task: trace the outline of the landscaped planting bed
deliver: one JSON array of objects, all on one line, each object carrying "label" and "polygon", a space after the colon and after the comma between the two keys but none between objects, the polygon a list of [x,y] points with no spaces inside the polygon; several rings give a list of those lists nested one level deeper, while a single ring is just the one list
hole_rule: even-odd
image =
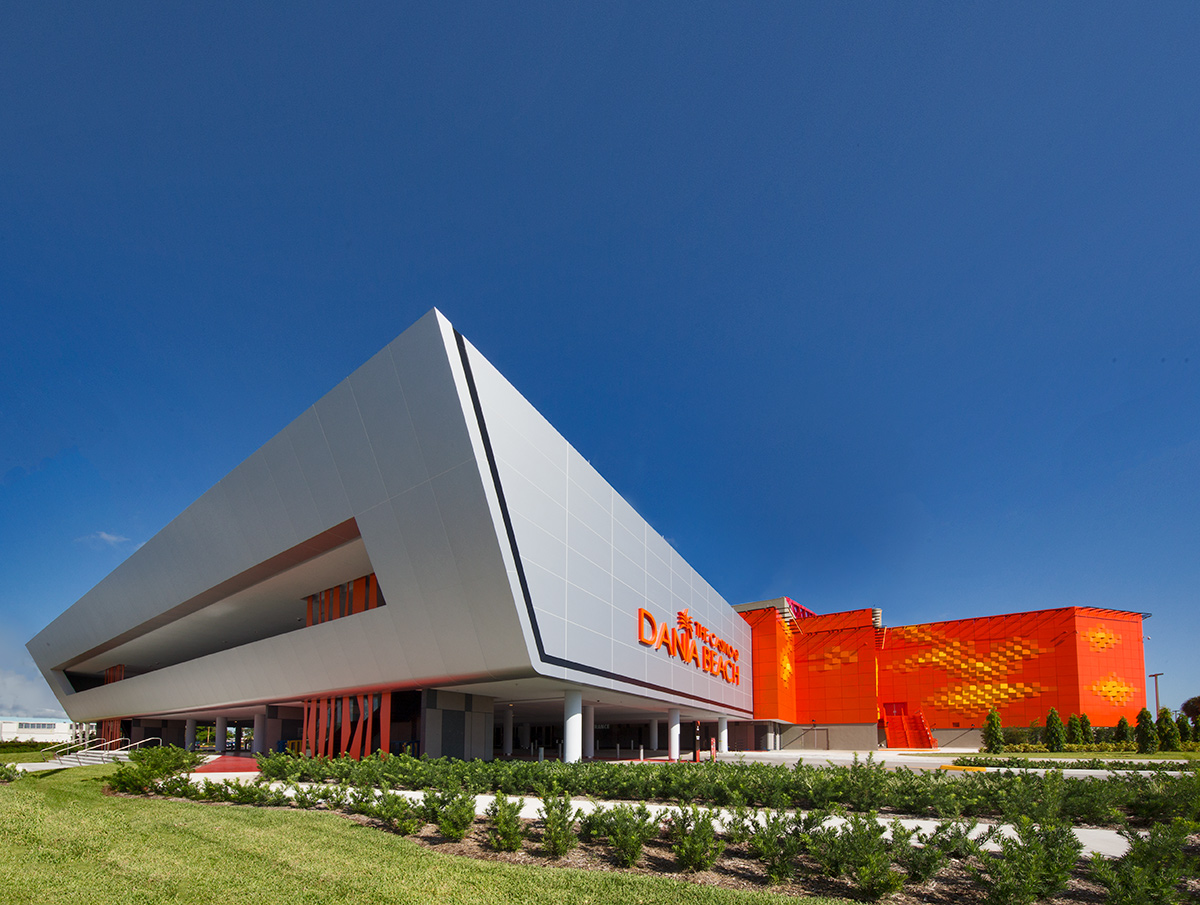
[{"label": "landscaped planting bed", "polygon": [[552,785],[572,796],[609,800],[697,803],[722,807],[741,805],[763,808],[823,809],[838,806],[857,812],[875,810],[891,814],[946,818],[963,816],[998,819],[1037,814],[1093,826],[1118,826],[1129,820],[1142,823],[1175,819],[1200,820],[1200,774],[1189,765],[1180,776],[1131,774],[1108,778],[1064,778],[1058,773],[987,772],[952,775],[938,771],[889,770],[870,757],[847,766],[799,764],[793,767],[760,763],[640,764],[597,762],[574,763],[515,761],[465,761],[398,756],[351,759],[305,758],[282,754],[259,757],[263,779],[293,782],[339,782],[347,785],[397,789],[468,790],[477,793],[535,796]]},{"label": "landscaped planting bed", "polygon": [[[886,770],[870,758],[847,767],[799,765],[793,768],[755,764],[655,764],[468,762],[400,757],[328,760],[275,755],[261,758],[262,776],[253,784],[204,781],[197,786],[178,774],[144,785],[144,769],[133,788],[173,797],[264,806],[328,809],[452,852],[481,858],[639,872],[669,872],[712,885],[771,889],[790,894],[847,896],[903,902],[981,902],[993,905],[1050,902],[1168,903],[1196,893],[1198,787],[1196,773],[1072,781],[1054,770],[1046,775],[1003,773],[957,775]],[[1084,861],[1071,825],[1086,821],[1120,827],[1131,817],[1149,831],[1124,828],[1131,852],[1117,861]],[[898,814],[943,816],[934,831],[915,832],[887,820]],[[520,820],[513,796],[534,794],[543,800],[538,820]],[[584,815],[570,800],[571,796],[620,801]],[[979,814],[998,818],[1016,830],[1007,836],[975,823]],[[499,793],[487,816],[475,818],[475,794]],[[652,815],[644,801],[670,802],[672,807]],[[401,790],[425,790],[423,801],[400,794]],[[722,808],[724,816],[718,819],[698,802]],[[111,781],[117,789],[127,784],[119,769]],[[994,841],[999,851],[983,850],[984,840]]]}]

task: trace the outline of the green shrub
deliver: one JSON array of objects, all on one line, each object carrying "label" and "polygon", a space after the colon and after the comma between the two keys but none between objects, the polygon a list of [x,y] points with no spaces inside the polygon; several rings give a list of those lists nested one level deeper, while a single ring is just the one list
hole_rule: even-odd
[{"label": "green shrub", "polygon": [[633,867],[640,858],[645,843],[653,839],[659,830],[659,822],[642,803],[635,808],[629,805],[618,805],[609,811],[608,824],[608,837],[615,859],[620,866]]},{"label": "green shrub", "polygon": [[[525,761],[464,762],[448,758],[373,757],[357,762],[347,758],[301,758],[278,755],[263,759],[272,775],[305,777],[314,790],[298,794],[295,805],[337,808],[350,786],[329,782],[340,777],[357,788],[428,789],[429,819],[436,822],[436,792],[488,791],[509,796],[535,794],[550,786],[567,795],[586,795],[598,800],[630,799],[678,801],[678,794],[715,807],[727,806],[725,841],[735,845],[751,838],[753,809],[768,805],[818,811],[846,801],[853,810],[887,809],[899,813],[947,818],[1012,815],[1067,816],[1114,824],[1125,813],[1148,821],[1200,815],[1200,787],[1190,766],[1183,777],[1157,776],[1164,771],[1181,769],[1178,764],[1085,760],[1076,763],[980,757],[958,763],[1018,768],[1079,766],[1091,769],[1130,769],[1157,774],[1151,778],[1116,777],[1102,780],[1044,779],[1027,771],[954,774],[883,769],[871,758],[846,766],[799,764],[793,767],[756,763],[722,763],[694,765],[531,762]],[[1069,747],[1082,751],[1118,752],[1121,742]],[[351,807],[367,802],[364,791],[350,793]],[[596,838],[604,838],[604,829],[597,823]],[[1180,743],[1200,750],[1200,742]],[[326,796],[322,789],[342,789]],[[592,833],[586,821],[582,832]]]},{"label": "green shrub", "polygon": [[520,850],[527,831],[520,818],[520,812],[524,805],[524,798],[510,799],[501,793],[496,796],[485,812],[489,824],[487,833],[489,845],[497,851],[514,852]]},{"label": "green shrub", "polygon": [[928,843],[934,845],[950,859],[965,861],[980,854],[983,845],[992,840],[999,831],[998,827],[994,825],[981,834],[977,833],[978,821],[971,819],[960,819],[942,823],[934,831]]},{"label": "green shrub", "polygon": [[1027,744],[1031,742],[1031,734],[1029,728],[1020,726],[1005,726],[1002,728],[1003,738],[1003,743],[1006,745]]},{"label": "green shrub", "polygon": [[1128,721],[1125,716],[1121,716],[1118,721],[1113,734],[1113,742],[1124,743],[1135,741]]},{"label": "green shrub", "polygon": [[818,826],[811,827],[801,834],[805,848],[824,874],[835,877],[843,876],[852,870],[853,862],[849,834],[843,831],[851,818],[843,812],[836,815],[841,818],[841,822],[828,822]]},{"label": "green shrub", "polygon": [[424,807],[399,794],[385,791],[380,794],[375,803],[372,815],[399,834],[406,836],[416,834],[425,824]]},{"label": "green shrub", "polygon": [[1105,900],[1108,905],[1172,905],[1182,901],[1179,885],[1184,878],[1197,872],[1194,860],[1186,851],[1187,837],[1199,828],[1189,821],[1176,820],[1168,824],[1155,824],[1145,835],[1124,826],[1119,830],[1129,844],[1129,850],[1120,858],[1111,862],[1099,853],[1092,854],[1091,876],[1108,891]]},{"label": "green shrub", "polygon": [[191,770],[202,761],[202,756],[174,746],[140,747],[131,751],[129,762],[121,764],[107,780],[108,787],[115,792],[144,794],[152,789],[158,781]]},{"label": "green shrub", "polygon": [[234,804],[254,806],[286,806],[290,804],[290,798],[284,790],[273,789],[268,785],[227,779],[220,783],[214,783],[206,780],[201,792],[207,800],[226,801]]},{"label": "green shrub", "polygon": [[0,741],[0,753],[10,754],[29,753],[41,753],[44,749],[48,747],[47,743],[42,743],[25,740],[13,739],[12,740]]},{"label": "green shrub", "polygon": [[913,883],[919,885],[926,883],[945,867],[949,860],[947,852],[938,845],[935,837],[937,830],[927,832],[916,829],[907,829],[897,819],[891,823],[891,837],[890,846],[893,860],[904,870],[908,880]]},{"label": "green shrub", "polygon": [[840,826],[833,824],[814,829],[802,834],[810,854],[828,876],[842,876],[848,874],[866,898],[876,899],[896,891],[903,885],[904,873],[892,869],[890,847],[885,838],[886,828],[878,822],[876,813],[872,811],[865,814],[849,814]]},{"label": "green shrub", "polygon": [[15,764],[0,764],[0,782],[6,783],[15,781],[22,773]]},{"label": "green shrub", "polygon": [[738,803],[727,809],[723,829],[723,836],[730,845],[740,845],[749,841],[761,824],[758,810],[750,808],[743,804]]},{"label": "green shrub", "polygon": [[581,841],[589,843],[603,841],[607,839],[609,835],[610,811],[603,807],[597,807],[593,801],[593,810],[589,812],[580,811],[578,835]]},{"label": "green shrub", "polygon": [[1025,815],[1014,821],[1015,836],[1001,835],[998,839],[1001,851],[998,855],[982,854],[968,867],[973,880],[979,887],[988,905],[1030,905],[1037,900],[1054,897],[1065,889],[1083,847],[1066,821],[1048,821],[1038,824]]},{"label": "green shrub", "polygon": [[1153,717],[1148,709],[1144,707],[1138,712],[1135,734],[1137,745],[1138,753],[1156,753],[1159,749],[1160,741]]},{"label": "green shrub", "polygon": [[[796,818],[781,810],[767,813],[761,823],[757,825],[749,838],[749,847],[752,854],[763,863],[769,882],[773,884],[788,882],[794,876],[796,869],[796,859],[803,849],[804,841],[798,830]],[[809,829],[815,829],[819,824],[813,822]]]},{"label": "green shrub", "polygon": [[1066,729],[1066,744],[1077,745],[1083,744],[1082,726],[1081,721],[1078,715],[1072,713],[1069,717]]},{"label": "green shrub", "polygon": [[902,888],[906,876],[904,872],[893,869],[889,851],[885,848],[871,850],[854,869],[853,878],[856,885],[867,899],[874,900],[896,892]]},{"label": "green shrub", "polygon": [[574,848],[578,842],[575,827],[580,814],[573,806],[568,794],[554,787],[542,795],[543,804],[539,815],[543,825],[543,846],[548,856],[554,859],[561,858]]},{"label": "green shrub", "polygon": [[302,785],[298,783],[291,783],[290,788],[292,793],[291,798],[294,806],[301,809],[315,809],[323,803],[323,787]]},{"label": "green shrub", "polygon": [[156,782],[152,788],[154,793],[168,797],[191,799],[198,799],[199,791],[186,774],[180,774],[175,776],[167,777]]},{"label": "green shrub", "polygon": [[1192,733],[1192,727],[1186,716],[1181,713],[1175,719],[1181,743],[1188,743],[1194,741]]},{"label": "green shrub", "polygon": [[693,804],[671,815],[672,850],[679,868],[687,873],[711,869],[724,848],[724,843],[718,839],[712,813]]},{"label": "green shrub", "polygon": [[1000,715],[996,709],[992,708],[987,715],[984,726],[983,732],[984,750],[990,754],[998,754],[1003,752],[1005,743],[1005,737],[1001,721]]},{"label": "green shrub", "polygon": [[475,795],[464,789],[454,791],[434,792],[426,792],[426,818],[437,825],[439,833],[445,838],[454,841],[461,841],[475,821]]},{"label": "green shrub", "polygon": [[1086,713],[1080,715],[1081,744],[1088,745],[1096,742],[1095,733],[1088,716]]},{"label": "green shrub", "polygon": [[1167,751],[1180,751],[1181,741],[1179,730],[1168,709],[1164,707],[1159,709],[1156,725],[1156,732],[1158,736],[1160,750]]},{"label": "green shrub", "polygon": [[1046,720],[1046,726],[1044,732],[1044,743],[1049,752],[1061,752],[1067,742],[1066,732],[1056,708],[1051,707]]}]

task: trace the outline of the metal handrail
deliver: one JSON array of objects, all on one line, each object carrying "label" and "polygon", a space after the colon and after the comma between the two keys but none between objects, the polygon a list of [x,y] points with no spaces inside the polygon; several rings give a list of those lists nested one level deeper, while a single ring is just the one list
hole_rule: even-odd
[{"label": "metal handrail", "polygon": [[82,756],[92,753],[104,753],[116,756],[155,743],[161,746],[164,740],[160,737],[152,737],[133,742],[127,737],[123,737],[113,740],[107,740],[101,739],[95,740],[74,751],[68,750],[54,756],[61,762],[68,758],[74,758],[76,765],[83,765]]},{"label": "metal handrail", "polygon": [[91,753],[102,753],[125,750],[129,745],[122,747],[120,743],[130,743],[128,736],[112,740],[98,739],[80,749],[67,754],[58,755],[58,760],[63,761],[69,757],[73,757],[77,765],[82,765],[81,756]]},{"label": "metal handrail", "polygon": [[90,746],[97,740],[93,738],[80,741],[67,741],[43,748],[42,753],[50,757],[58,757],[74,748]]},{"label": "metal handrail", "polygon": [[[133,742],[118,749],[113,753],[121,753],[133,750],[143,746],[147,745],[151,742],[157,742],[160,747],[164,740],[160,737],[150,737],[137,742]],[[121,739],[126,741],[128,739]]]},{"label": "metal handrail", "polygon": [[[97,749],[102,749],[107,747],[112,743],[104,739],[93,739],[85,742],[73,743],[66,744],[65,749],[54,756],[60,759],[69,754],[76,754],[85,753]],[[120,739],[119,741],[128,739]]]}]

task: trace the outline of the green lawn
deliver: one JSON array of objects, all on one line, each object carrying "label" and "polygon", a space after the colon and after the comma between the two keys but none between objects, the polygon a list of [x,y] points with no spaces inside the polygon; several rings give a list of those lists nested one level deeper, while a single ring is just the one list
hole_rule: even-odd
[{"label": "green lawn", "polygon": [[44,762],[48,759],[39,751],[28,751],[19,753],[0,751],[0,763],[39,763]]},{"label": "green lawn", "polygon": [[738,893],[694,885],[672,878],[519,866],[459,858],[424,849],[412,841],[323,812],[276,810],[104,796],[100,783],[111,767],[84,767],[33,774],[0,788],[0,903],[119,905],[157,903],[255,902],[259,905],[307,903],[597,903],[676,903],[680,900],[717,905],[779,905],[783,902],[817,904],[836,900],[786,898],[768,893]]}]

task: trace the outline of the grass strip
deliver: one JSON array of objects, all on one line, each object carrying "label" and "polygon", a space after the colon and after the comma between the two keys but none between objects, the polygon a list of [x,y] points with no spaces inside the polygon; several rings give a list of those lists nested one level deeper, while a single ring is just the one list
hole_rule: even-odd
[{"label": "grass strip", "polygon": [[682,898],[705,905],[778,905],[784,901],[820,905],[843,900],[786,898],[767,892],[745,892],[687,884],[674,878],[515,865],[454,857],[429,850],[412,841],[320,812],[202,805],[197,803],[105,796],[100,783],[112,767],[75,768],[37,773],[0,788],[0,903],[123,905],[130,903],[210,903],[214,901],[253,901],[262,905],[303,903],[521,903],[531,902],[676,904]]}]

